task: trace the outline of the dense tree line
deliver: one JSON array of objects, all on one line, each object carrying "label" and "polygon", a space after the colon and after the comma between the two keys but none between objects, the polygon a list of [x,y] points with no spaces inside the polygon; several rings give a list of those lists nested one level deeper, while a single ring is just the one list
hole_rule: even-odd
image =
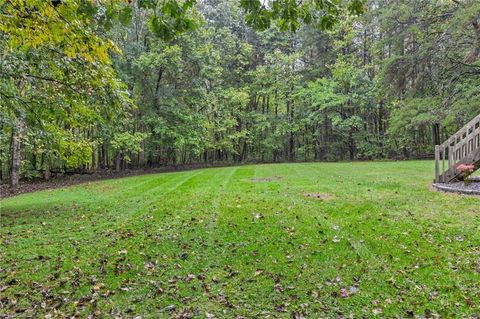
[{"label": "dense tree line", "polygon": [[[0,24],[0,53],[1,167],[2,181],[16,171],[24,178],[50,178],[51,174],[200,163],[266,161],[322,161],[397,158],[426,158],[432,155],[434,145],[444,140],[480,111],[480,5],[477,1],[371,0],[363,4],[365,13],[357,17],[362,1],[350,1],[347,6],[317,7],[293,6],[273,5],[264,8],[255,1],[205,0],[200,1],[165,1],[170,7],[155,8],[149,0],[144,5],[112,7],[100,4],[85,6],[81,0],[75,11],[55,7],[53,12],[49,3],[38,1],[35,14],[57,17],[54,25],[47,25],[42,39],[15,36],[19,21]],[[58,31],[72,18],[80,22],[66,33]],[[2,15],[13,15],[3,4]]]}]

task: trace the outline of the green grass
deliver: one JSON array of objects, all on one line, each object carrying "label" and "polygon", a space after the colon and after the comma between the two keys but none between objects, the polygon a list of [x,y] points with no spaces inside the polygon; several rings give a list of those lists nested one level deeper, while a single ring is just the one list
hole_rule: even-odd
[{"label": "green grass", "polygon": [[[0,264],[0,316],[41,317],[47,314],[60,318],[76,314],[81,318],[93,313],[98,317],[194,318],[337,318],[342,316],[356,318],[395,318],[416,316],[469,317],[480,314],[480,199],[439,193],[430,188],[433,166],[431,161],[321,164],[314,163],[243,166],[141,176],[90,183],[67,188],[22,195],[1,201]],[[320,193],[331,197],[325,200],[304,198],[303,193]],[[252,181],[252,179],[275,176],[283,177],[269,181]]]}]

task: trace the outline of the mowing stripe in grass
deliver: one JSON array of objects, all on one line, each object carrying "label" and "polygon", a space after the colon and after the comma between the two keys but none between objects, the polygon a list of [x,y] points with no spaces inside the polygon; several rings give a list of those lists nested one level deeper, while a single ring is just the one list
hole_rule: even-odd
[{"label": "mowing stripe in grass", "polygon": [[[373,309],[381,308],[383,318],[407,316],[409,311],[420,317],[431,311],[442,317],[473,316],[477,309],[466,302],[466,298],[479,305],[478,247],[480,242],[478,199],[450,196],[430,191],[426,186],[431,178],[429,161],[402,163],[353,163],[254,165],[134,177],[21,196],[1,202],[3,210],[8,212],[8,217],[3,217],[0,232],[0,286],[7,288],[0,293],[20,306],[38,305],[47,291],[52,300],[65,300],[55,311],[63,313],[76,308],[84,318],[94,309],[88,301],[82,313],[81,296],[96,297],[96,307],[107,317],[114,312],[122,317],[167,318],[188,310],[202,316],[209,312],[220,318],[272,316],[289,318],[300,309],[306,309],[311,317],[335,318],[339,315],[371,318]],[[334,198],[323,201],[303,197],[304,191],[334,194]],[[33,317],[43,317],[49,311],[38,306]],[[0,310],[0,316],[13,309],[10,303]],[[341,289],[355,292],[344,298],[340,296]],[[283,178],[263,181],[251,180],[275,176]],[[163,310],[173,304],[177,309],[170,313]]]}]

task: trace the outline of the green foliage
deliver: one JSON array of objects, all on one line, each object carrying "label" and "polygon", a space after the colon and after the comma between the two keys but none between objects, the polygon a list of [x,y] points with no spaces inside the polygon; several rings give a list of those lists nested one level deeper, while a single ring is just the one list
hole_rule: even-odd
[{"label": "green foliage", "polygon": [[[432,98],[418,98],[409,100],[407,103],[402,103],[398,105],[393,109],[390,120],[390,126],[388,132],[394,142],[401,148],[408,148],[416,151],[422,154],[424,145],[417,143],[416,144],[417,132],[422,131],[429,131],[432,125],[439,122],[439,118],[435,114],[435,110],[431,105],[439,105],[439,97],[434,97]],[[426,142],[430,145],[430,140]],[[415,150],[416,146],[420,149]]]},{"label": "green foliage", "polygon": [[80,167],[87,166],[91,163],[92,143],[87,139],[69,138],[65,138],[60,141],[60,147],[59,151],[61,156],[64,161],[67,168],[76,168]]},{"label": "green foliage", "polygon": [[6,42],[11,49],[27,52],[31,48],[36,49],[47,46],[57,47],[61,50],[70,58],[78,57],[89,62],[96,60],[101,63],[109,63],[109,52],[119,52],[118,48],[110,41],[92,34],[86,26],[93,22],[95,15],[95,11],[88,8],[83,1],[64,1],[60,6],[55,6],[53,1],[33,0],[14,0],[10,1],[1,1],[0,6],[0,13],[5,18],[0,19],[0,32],[7,36]]},{"label": "green foliage", "polygon": [[121,133],[116,133],[111,141],[111,145],[114,150],[118,152],[119,151],[125,153],[124,158],[125,162],[130,162],[130,158],[127,152],[134,154],[138,154],[141,150],[140,144],[144,139],[148,137],[149,134],[145,133],[136,132],[134,133],[125,132]]},{"label": "green foliage", "polygon": [[167,41],[173,39],[180,34],[194,29],[197,27],[197,23],[194,17],[191,17],[189,12],[196,1],[194,0],[188,0],[181,3],[176,0],[166,0],[168,1],[163,1],[161,7],[158,7],[158,1],[143,1],[139,2],[140,7],[151,8],[153,9],[153,14],[150,19],[149,25],[154,34]]},{"label": "green foliage", "polygon": [[33,165],[31,161],[27,160],[23,160],[21,163],[20,170],[20,175],[25,179],[29,181],[33,180],[33,179],[41,177],[40,172]]},{"label": "green foliage", "polygon": [[271,0],[266,3],[260,0],[240,0],[240,6],[246,11],[246,20],[248,24],[260,30],[265,30],[269,28],[272,20],[276,21],[281,30],[288,30],[295,31],[299,29],[302,24],[314,24],[322,29],[330,29],[339,19],[341,15],[340,13],[342,9],[356,15],[361,14],[364,9],[364,0],[352,0],[345,2],[340,0],[328,1],[316,0],[312,1],[282,0]]}]

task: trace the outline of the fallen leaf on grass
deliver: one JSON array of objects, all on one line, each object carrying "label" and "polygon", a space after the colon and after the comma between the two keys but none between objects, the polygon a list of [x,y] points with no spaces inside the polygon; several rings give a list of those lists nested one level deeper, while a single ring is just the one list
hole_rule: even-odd
[{"label": "fallen leaf on grass", "polygon": [[259,213],[255,213],[254,215],[255,219],[262,219],[265,217],[263,215]]},{"label": "fallen leaf on grass", "polygon": [[340,288],[339,296],[342,298],[348,298],[350,295],[348,291],[344,288],[342,288],[341,290]]},{"label": "fallen leaf on grass", "polygon": [[175,319],[188,319],[193,318],[193,314],[192,312],[187,310],[184,310],[175,315]]},{"label": "fallen leaf on grass", "polygon": [[372,311],[372,312],[374,315],[378,315],[382,313],[382,310],[379,308],[374,308]]},{"label": "fallen leaf on grass", "polygon": [[189,282],[192,281],[192,280],[197,278],[197,276],[192,274],[188,274],[184,279],[185,282]]},{"label": "fallen leaf on grass", "polygon": [[467,305],[473,308],[475,307],[475,303],[469,298],[465,296],[464,295],[465,302],[466,300]]},{"label": "fallen leaf on grass", "polygon": [[306,319],[306,317],[298,312],[294,312],[292,315],[292,318],[295,319]]},{"label": "fallen leaf on grass", "polygon": [[93,288],[93,290],[99,290],[105,287],[105,284],[101,283],[96,284]]},{"label": "fallen leaf on grass", "polygon": [[303,193],[303,195],[306,199],[307,198],[315,199],[323,201],[324,200],[328,200],[332,198],[333,198],[333,196],[328,194],[316,193]]},{"label": "fallen leaf on grass", "polygon": [[170,312],[174,311],[176,309],[176,305],[172,304],[173,305],[170,305],[164,308],[163,311]]}]

